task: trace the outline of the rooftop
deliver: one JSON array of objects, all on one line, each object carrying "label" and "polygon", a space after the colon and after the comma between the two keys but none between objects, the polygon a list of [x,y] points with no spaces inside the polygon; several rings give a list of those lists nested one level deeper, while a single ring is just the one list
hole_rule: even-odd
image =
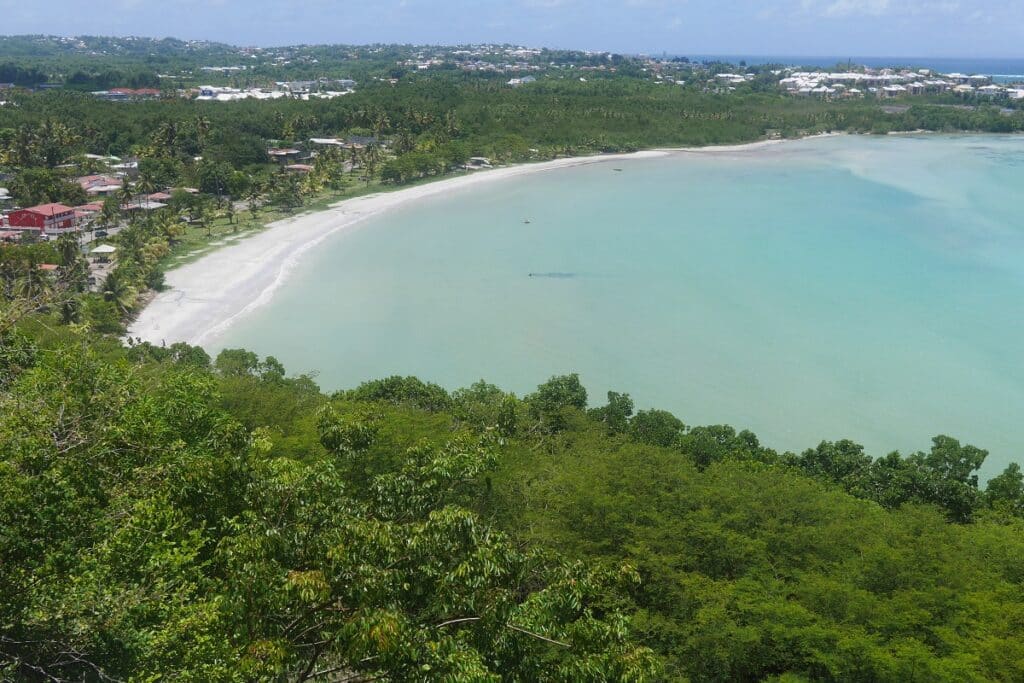
[{"label": "rooftop", "polygon": [[23,209],[26,211],[50,217],[74,211],[73,209],[64,205],[55,203],[51,203],[49,204],[40,205]]}]

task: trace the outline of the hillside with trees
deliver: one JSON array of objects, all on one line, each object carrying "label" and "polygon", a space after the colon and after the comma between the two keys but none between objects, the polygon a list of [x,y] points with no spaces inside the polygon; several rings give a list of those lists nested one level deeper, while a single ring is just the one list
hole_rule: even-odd
[{"label": "hillside with trees", "polygon": [[796,455],[762,447],[754,434],[724,426],[692,427],[663,410],[634,412],[628,394],[610,393],[606,404],[594,409],[576,375],[552,378],[521,399],[483,382],[453,393],[414,378],[392,377],[326,396],[309,376],[289,377],[279,362],[241,350],[223,351],[214,361],[199,347],[130,345],[61,328],[37,314],[5,328],[0,356],[0,579],[0,671],[17,680],[381,680],[780,680],[949,681],[1014,680],[1024,675],[1021,639],[1024,487],[1016,465],[982,488],[975,476],[986,452],[941,436],[925,452],[872,458],[851,442],[825,443]]}]

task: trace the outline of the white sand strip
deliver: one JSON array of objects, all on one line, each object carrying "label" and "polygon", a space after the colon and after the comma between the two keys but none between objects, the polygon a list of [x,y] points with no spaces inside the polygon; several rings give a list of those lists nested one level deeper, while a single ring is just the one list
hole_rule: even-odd
[{"label": "white sand strip", "polygon": [[182,341],[195,345],[209,343],[235,321],[268,301],[306,252],[331,235],[402,204],[422,198],[508,178],[573,166],[667,155],[669,149],[629,154],[571,158],[483,171],[392,192],[375,194],[341,201],[327,210],[305,214],[275,222],[252,236],[217,249],[193,262],[168,271],[166,279],[167,289],[156,296],[129,327],[128,335],[157,344]]}]

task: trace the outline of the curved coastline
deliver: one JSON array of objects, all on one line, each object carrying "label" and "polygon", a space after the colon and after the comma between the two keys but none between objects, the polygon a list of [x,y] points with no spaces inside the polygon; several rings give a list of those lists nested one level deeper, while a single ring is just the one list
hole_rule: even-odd
[{"label": "curved coastline", "polygon": [[126,336],[157,344],[184,342],[194,345],[208,344],[240,318],[268,302],[307,252],[335,233],[355,227],[366,220],[413,201],[442,193],[520,176],[571,167],[632,159],[654,158],[679,153],[721,154],[751,151],[781,144],[786,140],[767,140],[739,145],[657,149],[630,153],[565,158],[546,162],[514,165],[431,182],[414,187],[342,200],[325,210],[301,214],[271,223],[261,231],[171,270],[166,273],[167,289],[154,297],[129,326]]},{"label": "curved coastline", "polygon": [[665,156],[670,150],[650,150],[630,154],[567,158],[541,163],[510,166],[437,181],[410,188],[342,200],[326,210],[302,214],[272,223],[258,233],[216,250],[192,262],[170,270],[166,276],[167,289],[156,296],[129,326],[127,336],[156,344],[183,342],[195,345],[208,344],[236,320],[269,301],[275,292],[287,279],[305,253],[335,233],[352,228],[366,220],[412,201],[454,190],[550,170],[618,160]]}]

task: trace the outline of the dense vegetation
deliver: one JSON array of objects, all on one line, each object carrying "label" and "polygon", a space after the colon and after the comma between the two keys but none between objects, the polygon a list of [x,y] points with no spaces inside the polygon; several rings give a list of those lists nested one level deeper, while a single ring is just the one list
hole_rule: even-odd
[{"label": "dense vegetation", "polygon": [[[180,98],[114,104],[69,91],[13,92],[0,110],[0,167],[18,203],[85,201],[73,175],[104,168],[85,153],[139,157],[138,178],[105,204],[93,227],[120,225],[117,265],[94,285],[75,238],[0,247],[0,679],[35,681],[472,680],[549,681],[1011,681],[1024,679],[1024,475],[1016,464],[982,487],[977,478],[986,451],[941,435],[922,453],[869,454],[852,441],[824,442],[801,453],[778,453],[733,426],[690,426],[664,410],[635,411],[629,395],[613,392],[596,408],[576,375],[554,377],[523,398],[483,382],[455,392],[413,378],[391,377],[326,396],[310,376],[289,377],[279,362],[236,348],[216,357],[182,343],[164,347],[114,340],[146,289],[159,289],[168,259],[198,233],[226,232],[325,195],[339,196],[451,172],[475,154],[509,162],[664,145],[723,143],[827,131],[1022,130],[1021,113],[927,105],[887,113],[874,104],[786,99],[755,87],[727,96],[640,80],[627,61],[613,60],[618,72],[586,82],[552,76],[513,90],[496,77],[381,71],[398,81],[369,82],[356,93],[336,100],[212,103]],[[85,88],[238,56],[226,46],[87,39],[82,45],[24,37],[0,41],[0,53],[17,61],[0,72],[18,83],[56,76]],[[361,136],[368,142],[350,150],[321,150],[307,176],[281,173],[266,155],[268,145],[308,147],[313,136]],[[179,187],[164,209],[139,217],[131,203],[143,194]],[[376,48],[365,69],[390,69],[406,49]],[[318,75],[313,62],[300,60],[283,73]],[[81,49],[100,50],[107,57],[85,65]]]},{"label": "dense vegetation", "polygon": [[871,459],[855,443],[825,443],[802,454],[778,454],[759,445],[755,435],[725,426],[689,427],[663,410],[634,413],[628,395],[611,393],[605,406],[587,410],[587,394],[575,376],[555,377],[521,400],[483,382],[453,393],[413,378],[389,378],[325,397],[309,377],[288,378],[278,361],[240,350],[224,351],[216,360],[188,345],[123,347],[28,319],[5,331],[0,359],[0,621],[0,671],[21,680],[139,680],[157,676],[188,680],[808,680],[921,681],[1016,680],[1024,675],[1024,644],[1020,641],[1024,494],[1020,469],[1014,466],[982,490],[974,476],[986,453],[941,436],[927,453]]}]

